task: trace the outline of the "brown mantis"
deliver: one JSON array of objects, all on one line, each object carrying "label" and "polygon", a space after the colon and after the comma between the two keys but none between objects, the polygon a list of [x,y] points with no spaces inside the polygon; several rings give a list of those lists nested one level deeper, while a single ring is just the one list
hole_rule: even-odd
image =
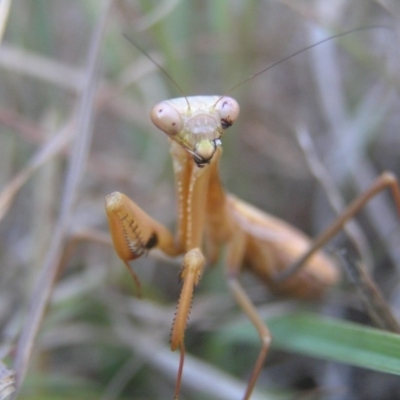
[{"label": "brown mantis", "polygon": [[346,223],[373,197],[387,187],[391,189],[397,209],[400,214],[400,190],[396,177],[389,173],[382,174],[366,193],[355,200],[329,228],[313,241],[290,225],[261,211],[224,191],[218,173],[218,166],[222,153],[221,138],[227,128],[233,124],[239,115],[239,106],[233,98],[226,96],[197,96],[179,98],[161,102],[152,108],[151,121],[168,136],[175,177],[178,214],[178,225],[176,237],[165,227],[153,219],[125,195],[115,192],[106,197],[106,209],[115,250],[130,272],[140,291],[140,282],[128,262],[141,256],[154,247],[169,256],[184,255],[180,278],[183,283],[171,335],[171,350],[180,349],[181,355],[175,390],[175,399],[179,398],[185,351],[184,335],[195,287],[199,282],[205,266],[214,264],[224,248],[225,273],[232,295],[257,330],[261,343],[261,348],[242,399],[249,399],[267,355],[271,340],[269,331],[240,282],[239,275],[243,268],[253,273],[275,292],[297,298],[316,298],[339,280],[339,270],[333,261],[321,251],[322,246],[340,231]]}]

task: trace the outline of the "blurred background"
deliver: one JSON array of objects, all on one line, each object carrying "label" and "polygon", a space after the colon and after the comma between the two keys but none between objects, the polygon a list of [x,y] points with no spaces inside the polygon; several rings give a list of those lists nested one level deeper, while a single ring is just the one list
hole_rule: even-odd
[{"label": "blurred background", "polygon": [[[169,333],[180,288],[178,281],[179,264],[146,257],[135,262],[134,269],[142,281],[144,298],[138,301],[130,276],[110,246],[103,197],[116,189],[128,195],[154,217],[174,230],[176,210],[172,170],[166,137],[150,124],[149,111],[160,100],[182,96],[164,74],[122,35],[130,37],[163,66],[187,95],[228,94],[236,98],[242,108],[238,122],[223,137],[224,156],[220,168],[226,190],[315,236],[335,218],[326,193],[308,165],[329,171],[329,178],[347,203],[370,186],[379,174],[387,169],[400,176],[400,123],[399,70],[400,7],[396,0],[278,1],[220,0],[216,1],[74,0],[12,1],[0,54],[0,360],[26,373],[18,399],[172,399],[178,355],[169,351]],[[225,341],[221,329],[246,319],[228,294],[221,264],[205,273],[195,297],[186,339],[188,356],[181,399],[240,399],[242,389],[232,396],[230,377],[243,389],[259,347]],[[260,398],[399,399],[399,378],[272,349],[257,385]],[[371,273],[394,311],[399,310],[400,239],[398,217],[391,197],[381,195],[360,218],[361,230],[368,240],[366,251],[371,257]],[[317,304],[303,304],[274,297],[252,277],[244,276],[245,285],[263,316],[278,315],[298,307],[372,325],[348,280]],[[321,39],[360,27],[372,27],[326,42],[281,64],[230,92],[231,88],[258,71]],[[211,372],[221,385],[217,392],[207,392],[201,368]],[[321,166],[310,151],[303,152],[297,136],[311,142]],[[348,239],[341,237],[327,248],[335,249],[348,247]]]}]

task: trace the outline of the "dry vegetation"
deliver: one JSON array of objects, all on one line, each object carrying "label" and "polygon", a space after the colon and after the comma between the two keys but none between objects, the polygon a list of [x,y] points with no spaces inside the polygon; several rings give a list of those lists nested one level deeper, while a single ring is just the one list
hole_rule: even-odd
[{"label": "dry vegetation", "polygon": [[[22,385],[17,399],[172,399],[178,355],[168,351],[168,338],[179,288],[176,265],[148,258],[134,264],[144,286],[144,300],[137,300],[129,276],[110,246],[103,203],[106,194],[116,189],[127,194],[153,216],[173,228],[175,214],[173,181],[166,137],[149,124],[149,108],[162,99],[180,96],[163,74],[123,37],[123,33],[135,39],[165,67],[187,94],[223,94],[242,79],[293,52],[330,35],[363,26],[392,27],[357,32],[323,44],[288,61],[234,91],[242,111],[238,123],[224,138],[223,179],[228,190],[315,236],[334,218],[326,195],[310,171],[295,136],[300,132],[310,136],[318,155],[346,202],[368,187],[383,169],[400,175],[400,133],[399,61],[400,9],[397,0],[273,1],[220,0],[216,1],[62,0],[13,0],[0,52],[0,360],[16,369]],[[244,385],[258,348],[221,341],[220,329],[244,318],[229,296],[220,266],[206,274],[195,298],[186,340],[189,356],[185,371],[182,399],[240,399],[235,384]],[[329,399],[396,399],[400,397],[400,378],[273,350],[257,387],[266,393],[265,398],[300,398],[300,394]],[[362,228],[369,241],[368,250],[373,255],[372,272],[392,310],[399,310],[400,242],[398,217],[389,196],[380,196],[363,216]],[[301,305],[342,318],[371,324],[350,284],[335,288],[323,305]],[[282,314],[297,304],[275,299],[250,278],[246,285],[265,316]],[[345,239],[332,246],[337,249],[348,245]],[[234,383],[222,371],[237,377]],[[217,388],[205,395],[208,387]]]}]

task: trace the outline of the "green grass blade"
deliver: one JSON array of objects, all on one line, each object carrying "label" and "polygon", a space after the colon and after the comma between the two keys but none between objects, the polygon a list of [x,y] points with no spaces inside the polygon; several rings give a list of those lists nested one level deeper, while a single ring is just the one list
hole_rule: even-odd
[{"label": "green grass blade", "polygon": [[[273,335],[272,347],[297,352],[302,354],[327,360],[341,362],[347,364],[377,371],[400,375],[400,335],[372,328],[349,322],[345,322],[308,313],[296,313],[269,319],[267,323]],[[258,337],[249,323],[229,330],[224,330],[224,340],[238,341],[255,344],[259,343]]]}]

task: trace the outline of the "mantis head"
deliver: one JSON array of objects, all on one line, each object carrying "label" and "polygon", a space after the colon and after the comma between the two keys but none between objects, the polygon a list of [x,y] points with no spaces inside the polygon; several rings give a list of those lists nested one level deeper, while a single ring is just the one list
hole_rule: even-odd
[{"label": "mantis head", "polygon": [[210,162],[217,148],[221,143],[220,139],[227,128],[233,124],[239,115],[239,105],[233,98],[226,96],[196,96],[192,97],[184,97],[160,102],[152,108],[150,116],[153,123],[161,130],[168,135],[170,139],[176,142],[192,155],[195,162],[199,167],[203,167]]}]

